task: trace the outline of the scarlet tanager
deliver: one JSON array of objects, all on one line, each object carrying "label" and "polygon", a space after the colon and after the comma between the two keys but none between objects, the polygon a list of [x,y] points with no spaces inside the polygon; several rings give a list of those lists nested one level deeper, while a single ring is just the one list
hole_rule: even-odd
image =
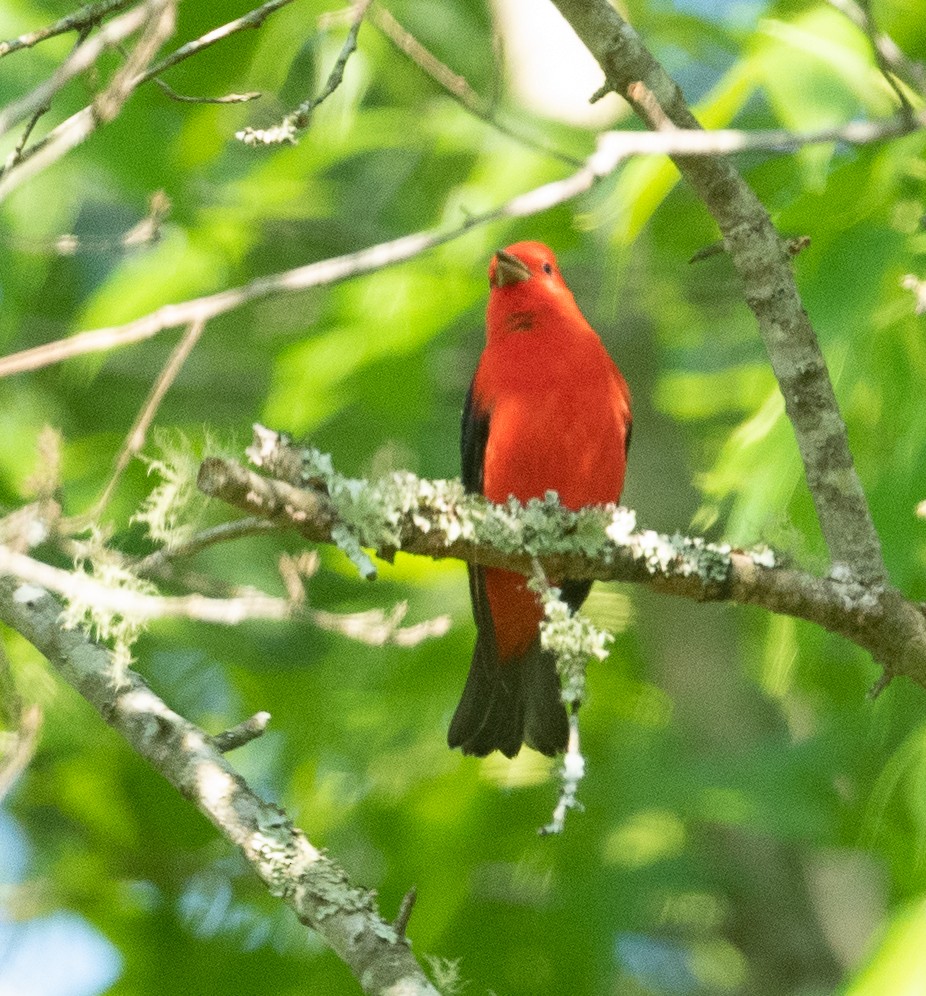
[{"label": "scarlet tanager", "polygon": [[[579,309],[560,272],[551,249],[537,242],[520,242],[497,252],[490,263],[486,345],[468,394],[463,413],[461,449],[463,488],[500,504],[512,497],[523,503],[555,490],[562,504],[571,509],[618,501],[623,487],[631,428],[630,393],[623,376]],[[496,749],[512,758],[524,743],[551,757],[567,747],[568,723],[553,655],[541,648],[538,629],[543,610],[522,575],[500,569],[469,565],[469,587],[478,634],[468,678],[448,733],[449,745],[480,757]],[[575,612],[589,594],[591,581],[560,579],[555,581],[571,610]]]}]

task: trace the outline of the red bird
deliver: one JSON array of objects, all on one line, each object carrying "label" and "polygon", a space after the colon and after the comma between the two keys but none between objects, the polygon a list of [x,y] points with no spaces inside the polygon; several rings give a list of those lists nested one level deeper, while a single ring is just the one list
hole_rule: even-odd
[{"label": "red bird", "polygon": [[[469,391],[463,414],[461,450],[464,489],[501,504],[513,495],[521,504],[554,490],[568,509],[618,501],[623,487],[631,428],[630,393],[623,376],[580,311],[559,270],[552,250],[538,242],[520,242],[496,253],[490,264],[486,346]],[[568,723],[553,655],[541,650],[538,629],[543,610],[522,575],[499,569],[469,565],[470,592],[478,634],[468,679],[449,729],[448,743],[468,754],[484,756],[496,749],[512,758],[524,743],[551,757],[567,747]],[[573,612],[588,596],[591,581],[567,580],[556,582]]]}]

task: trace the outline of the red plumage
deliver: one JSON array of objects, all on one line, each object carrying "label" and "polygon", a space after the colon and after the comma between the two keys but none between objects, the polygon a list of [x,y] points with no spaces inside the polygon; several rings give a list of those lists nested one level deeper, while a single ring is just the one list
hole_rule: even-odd
[{"label": "red plumage", "polygon": [[[464,487],[500,504],[512,496],[522,502],[555,490],[562,504],[572,509],[619,500],[623,485],[631,426],[630,395],[624,378],[579,309],[557,267],[553,253],[541,243],[523,241],[497,253],[491,262],[486,344],[467,399],[461,438]],[[478,636],[469,678],[449,732],[449,743],[481,756],[497,748],[512,757],[524,742],[550,755],[565,748],[568,727],[553,658],[539,648],[538,627],[543,611],[521,575],[501,570],[470,567],[470,585]],[[585,599],[590,583],[557,581],[574,611]]]}]

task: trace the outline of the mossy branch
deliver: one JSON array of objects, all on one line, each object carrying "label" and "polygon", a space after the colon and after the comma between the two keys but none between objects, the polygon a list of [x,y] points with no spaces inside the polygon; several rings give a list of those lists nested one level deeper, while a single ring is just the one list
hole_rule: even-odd
[{"label": "mossy branch", "polygon": [[641,584],[656,591],[702,601],[729,601],[809,620],[862,646],[892,675],[903,674],[926,687],[926,618],[917,604],[881,584],[819,576],[784,565],[769,549],[741,550],[706,542],[703,538],[636,529],[635,513],[619,506],[595,506],[576,512],[563,508],[552,493],[523,507],[515,501],[495,506],[478,496],[466,495],[458,481],[427,480],[402,472],[371,482],[344,477],[334,470],[330,455],[292,444],[287,438],[258,426],[249,457],[268,477],[229,459],[206,458],[199,469],[198,486],[205,494],[280,525],[291,527],[313,542],[337,543],[356,559],[360,550],[367,576],[374,576],[365,549],[388,561],[399,551],[436,558],[452,558],[532,574],[535,558],[549,578],[613,580]]}]

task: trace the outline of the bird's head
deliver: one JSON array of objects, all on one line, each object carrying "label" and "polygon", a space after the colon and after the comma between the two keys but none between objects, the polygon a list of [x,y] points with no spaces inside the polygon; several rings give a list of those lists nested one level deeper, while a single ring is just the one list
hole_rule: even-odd
[{"label": "bird's head", "polygon": [[576,319],[584,324],[574,299],[559,270],[554,253],[550,248],[539,242],[527,241],[516,243],[496,252],[489,266],[490,293],[488,311],[489,334],[536,331],[560,324],[563,318]]},{"label": "bird's head", "polygon": [[538,284],[552,285],[563,282],[557,266],[555,255],[550,248],[540,242],[519,242],[496,252],[492,259],[489,269],[489,282],[492,289],[504,288],[523,283],[534,282],[532,289],[536,293]]}]

